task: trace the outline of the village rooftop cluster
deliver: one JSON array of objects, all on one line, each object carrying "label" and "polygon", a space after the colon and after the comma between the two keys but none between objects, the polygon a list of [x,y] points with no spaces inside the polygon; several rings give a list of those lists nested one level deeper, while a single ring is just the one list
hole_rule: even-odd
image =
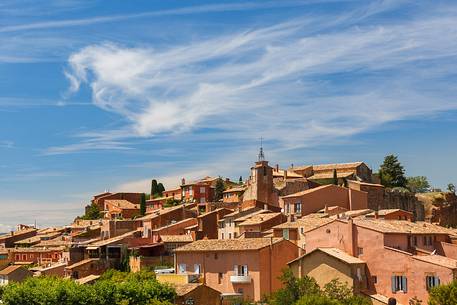
[{"label": "village rooftop cluster", "polygon": [[261,151],[246,181],[234,181],[219,177],[205,177],[196,181],[179,180],[175,188],[162,191],[160,196],[151,196],[147,201],[143,193],[102,193],[94,196],[88,209],[96,207],[101,219],[76,219],[70,226],[39,229],[32,226],[19,225],[16,231],[0,236],[0,285],[38,275],[51,275],[70,278],[82,284],[94,283],[108,268],[129,269],[132,273],[147,268],[154,268],[158,281],[174,284],[183,304],[216,304],[235,298],[258,301],[282,287],[279,278],[284,268],[289,268],[296,277],[312,276],[321,286],[336,278],[345,283],[357,294],[362,294],[370,298],[374,304],[386,304],[389,297],[395,297],[401,305],[415,297],[426,302],[430,288],[443,283],[448,283],[457,277],[457,231],[426,221],[423,206],[413,194],[397,192],[381,185],[378,178],[364,162],[299,166],[294,166],[284,169],[268,164]]}]

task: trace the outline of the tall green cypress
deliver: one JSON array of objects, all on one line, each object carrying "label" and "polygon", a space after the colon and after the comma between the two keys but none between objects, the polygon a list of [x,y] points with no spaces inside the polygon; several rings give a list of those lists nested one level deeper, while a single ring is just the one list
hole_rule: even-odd
[{"label": "tall green cypress", "polygon": [[338,183],[337,170],[335,169],[333,169],[333,183],[334,185],[338,185]]},{"label": "tall green cypress", "polygon": [[143,192],[141,196],[140,209],[140,213],[143,217],[146,213],[146,197],[144,193]]}]

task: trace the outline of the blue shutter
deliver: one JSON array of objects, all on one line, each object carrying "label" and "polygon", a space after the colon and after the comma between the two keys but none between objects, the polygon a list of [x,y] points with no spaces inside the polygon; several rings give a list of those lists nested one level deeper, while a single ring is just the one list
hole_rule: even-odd
[{"label": "blue shutter", "polygon": [[402,276],[402,287],[404,292],[406,293],[407,291],[407,280],[406,276]]},{"label": "blue shutter", "polygon": [[392,276],[391,279],[392,288],[392,292],[394,293],[396,292],[395,277],[396,276]]}]

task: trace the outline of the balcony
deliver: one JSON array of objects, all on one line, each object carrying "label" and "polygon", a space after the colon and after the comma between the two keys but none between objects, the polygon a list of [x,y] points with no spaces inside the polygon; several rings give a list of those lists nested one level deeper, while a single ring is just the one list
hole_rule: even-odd
[{"label": "balcony", "polygon": [[251,276],[247,275],[239,275],[237,276],[230,276],[230,279],[231,283],[242,284],[247,283],[251,283]]}]

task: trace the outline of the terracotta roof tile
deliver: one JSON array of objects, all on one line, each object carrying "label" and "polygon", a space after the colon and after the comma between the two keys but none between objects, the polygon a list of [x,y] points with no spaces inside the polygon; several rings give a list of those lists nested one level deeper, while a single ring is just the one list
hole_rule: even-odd
[{"label": "terracotta roof tile", "polygon": [[129,201],[122,199],[117,199],[113,200],[105,200],[105,204],[111,204],[119,208],[124,209],[140,209],[140,205],[138,204],[134,204]]},{"label": "terracotta roof tile", "polygon": [[249,238],[245,239],[238,239],[208,240],[199,240],[186,245],[175,250],[177,252],[194,252],[217,251],[241,251],[258,250],[263,248],[269,246],[271,242],[275,243],[279,242],[283,240],[282,238]]},{"label": "terracotta roof tile", "polygon": [[457,269],[457,260],[449,258],[444,256],[438,255],[416,255],[412,257],[414,258],[414,259],[437,265],[445,267],[452,269]]},{"label": "terracotta roof tile", "polygon": [[275,226],[273,229],[302,228],[304,233],[312,230],[327,224],[334,221],[335,220],[330,218],[324,217],[319,217],[315,216],[313,217],[304,217],[293,222],[288,222]]},{"label": "terracotta roof tile", "polygon": [[344,251],[337,248],[327,247],[323,247],[321,248],[317,248],[314,250],[292,261],[292,262],[297,261],[317,251],[320,251],[337,259],[348,264],[365,264],[365,261],[362,260],[356,257],[350,255]]},{"label": "terracotta roof tile", "polygon": [[160,237],[163,243],[179,242],[181,243],[188,242],[193,242],[193,239],[191,235],[185,234],[183,235],[161,235]]},{"label": "terracotta roof tile", "polygon": [[23,268],[22,266],[18,265],[12,265],[10,266],[9,266],[1,270],[0,271],[0,275],[8,275],[14,272],[19,269]]},{"label": "terracotta roof tile", "polygon": [[373,219],[361,219],[357,218],[353,220],[355,225],[362,227],[385,233],[400,233],[423,234],[455,234],[452,230],[441,226],[425,222],[412,222],[404,220],[395,220]]},{"label": "terracotta roof tile", "polygon": [[238,224],[238,226],[251,225],[256,225],[270,220],[277,217],[278,217],[283,214],[280,212],[276,212],[278,213],[264,213],[252,216],[246,220]]}]

